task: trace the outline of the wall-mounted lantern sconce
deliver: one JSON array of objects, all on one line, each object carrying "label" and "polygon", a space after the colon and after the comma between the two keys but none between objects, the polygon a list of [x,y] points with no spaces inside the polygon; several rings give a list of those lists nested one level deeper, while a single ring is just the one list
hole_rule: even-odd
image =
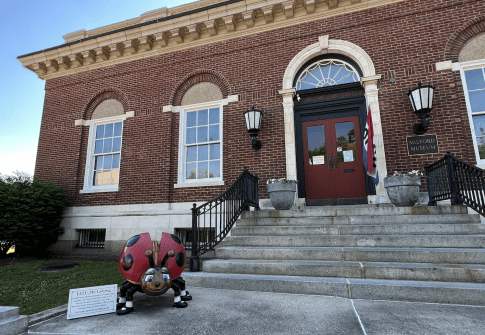
[{"label": "wall-mounted lantern sconce", "polygon": [[408,96],[410,100],[414,113],[421,119],[421,123],[413,125],[413,132],[418,135],[422,135],[427,131],[430,124],[429,120],[427,120],[432,109],[432,105],[434,94],[435,87],[428,85],[422,86],[421,82],[419,82],[417,87],[409,91]]},{"label": "wall-mounted lantern sconce", "polygon": [[251,141],[250,142],[253,148],[253,149],[257,150],[261,149],[262,145],[260,141],[256,140],[256,138],[260,130],[261,125],[261,121],[263,114],[263,112],[254,108],[252,105],[252,108],[248,110],[244,113],[247,129],[251,137]]}]

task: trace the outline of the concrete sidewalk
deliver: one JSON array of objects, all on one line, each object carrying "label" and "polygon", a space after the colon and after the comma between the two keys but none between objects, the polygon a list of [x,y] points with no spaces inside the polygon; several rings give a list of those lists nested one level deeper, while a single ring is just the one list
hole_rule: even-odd
[{"label": "concrete sidewalk", "polygon": [[56,334],[125,335],[178,334],[182,335],[201,334],[275,334],[322,334],[341,335],[366,334],[370,335],[441,334],[485,334],[485,307],[368,300],[355,300],[343,298],[323,296],[214,289],[195,287],[187,287],[193,299],[185,309],[172,308],[173,294],[168,294],[158,297],[152,297],[139,293],[134,296],[134,312],[126,316],[119,316],[114,313],[78,319],[67,320],[65,314],[43,322],[30,326],[28,334]]}]

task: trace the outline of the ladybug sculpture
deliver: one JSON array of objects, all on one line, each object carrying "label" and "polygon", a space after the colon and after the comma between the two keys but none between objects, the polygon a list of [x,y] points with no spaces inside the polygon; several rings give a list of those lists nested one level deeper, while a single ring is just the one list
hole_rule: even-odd
[{"label": "ladybug sculpture", "polygon": [[152,296],[158,296],[163,294],[171,288],[174,290],[175,294],[173,307],[182,308],[188,307],[186,301],[192,300],[192,298],[185,289],[185,281],[180,276],[185,268],[186,264],[186,256],[184,248],[179,238],[173,234],[163,233],[161,239],[160,243],[152,241],[149,233],[143,233],[132,237],[126,242],[119,259],[119,269],[125,280],[120,289],[120,297],[117,304],[117,314],[122,315],[127,314],[133,311],[133,295],[137,292],[143,292]]}]

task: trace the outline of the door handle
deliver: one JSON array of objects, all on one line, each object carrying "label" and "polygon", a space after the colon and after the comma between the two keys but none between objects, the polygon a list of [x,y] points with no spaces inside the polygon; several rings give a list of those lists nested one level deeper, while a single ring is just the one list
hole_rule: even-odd
[{"label": "door handle", "polygon": [[334,166],[334,170],[337,170],[338,168],[338,154],[336,155],[334,155],[334,160],[333,164]]},{"label": "door handle", "polygon": [[333,169],[332,161],[332,157],[330,154],[328,157],[328,162],[329,170],[332,171]]}]

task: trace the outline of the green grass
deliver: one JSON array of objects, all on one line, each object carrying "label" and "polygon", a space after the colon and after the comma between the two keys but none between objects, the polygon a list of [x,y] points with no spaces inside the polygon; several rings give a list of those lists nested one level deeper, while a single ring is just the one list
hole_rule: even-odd
[{"label": "green grass", "polygon": [[38,273],[34,270],[46,263],[63,262],[54,260],[41,260],[25,263],[18,263],[0,268],[0,306],[19,306],[21,315],[28,315],[42,311],[68,303],[69,293],[70,289],[95,286],[115,284],[121,285],[121,283],[124,279],[119,271],[117,262],[86,261],[76,261],[81,265],[73,269],[56,273]]}]

